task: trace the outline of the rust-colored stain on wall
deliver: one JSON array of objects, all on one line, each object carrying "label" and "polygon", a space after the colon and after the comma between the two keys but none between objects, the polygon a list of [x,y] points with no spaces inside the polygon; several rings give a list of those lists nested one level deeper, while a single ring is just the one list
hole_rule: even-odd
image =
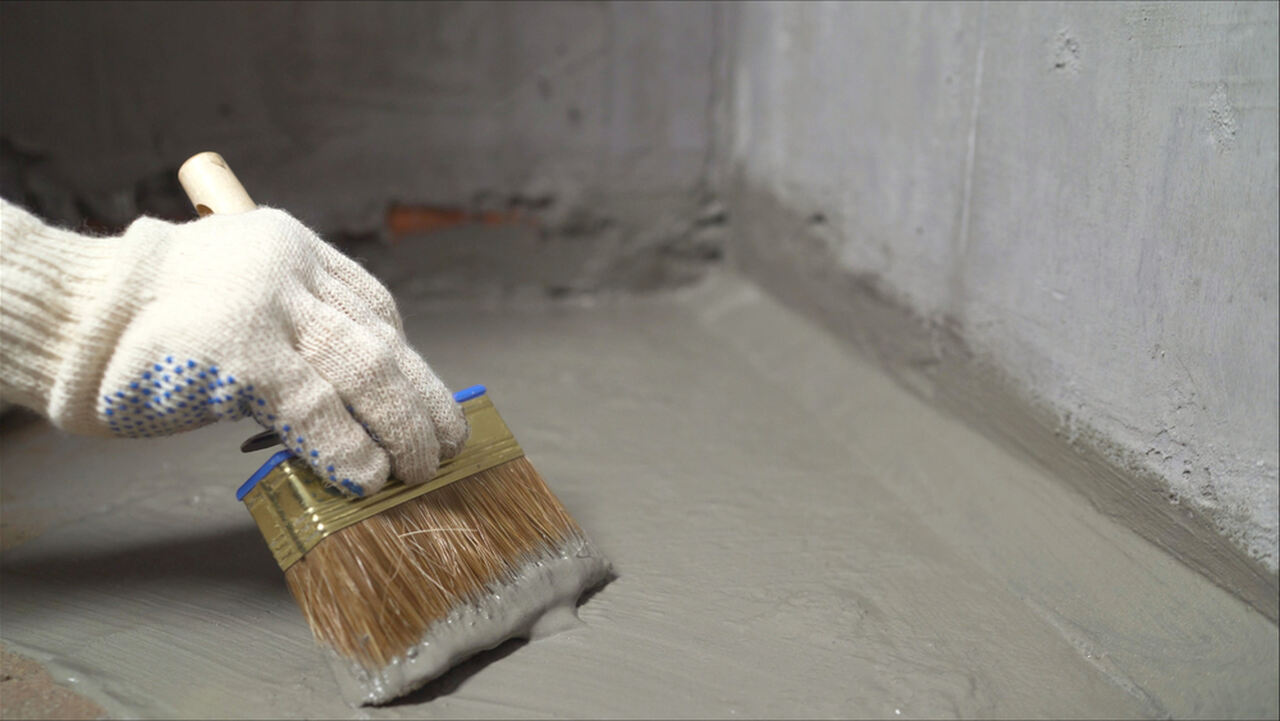
[{"label": "rust-colored stain on wall", "polygon": [[406,236],[433,232],[468,224],[496,225],[532,224],[533,220],[528,215],[513,211],[476,211],[461,207],[443,207],[422,205],[392,204],[388,208],[386,216],[386,228],[392,242],[396,242]]}]

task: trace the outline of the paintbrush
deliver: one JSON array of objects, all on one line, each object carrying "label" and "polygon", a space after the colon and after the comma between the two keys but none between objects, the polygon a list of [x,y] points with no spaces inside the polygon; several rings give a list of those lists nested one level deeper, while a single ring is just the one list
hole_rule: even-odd
[{"label": "paintbrush", "polygon": [[[469,656],[516,637],[538,637],[576,623],[575,604],[582,593],[603,581],[611,569],[534,469],[481,386],[456,393],[472,431],[462,452],[444,461],[432,481],[411,487],[391,478],[382,490],[366,498],[350,499],[326,484],[306,463],[285,450],[274,455],[236,492],[256,521],[317,641],[326,650],[343,696],[352,704],[380,704],[414,690]],[[203,152],[189,159],[179,171],[179,179],[200,214],[251,211],[256,206],[220,156]]]}]

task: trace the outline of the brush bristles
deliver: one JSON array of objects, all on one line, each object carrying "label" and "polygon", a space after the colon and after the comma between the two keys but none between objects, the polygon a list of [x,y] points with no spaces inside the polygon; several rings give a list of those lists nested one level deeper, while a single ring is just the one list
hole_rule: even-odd
[{"label": "brush bristles", "polygon": [[325,539],[286,571],[286,581],[318,641],[369,670],[382,668],[421,640],[426,632],[459,605],[477,602],[495,583],[514,581],[517,571],[525,564],[559,548],[582,532],[528,461],[522,457],[454,483],[344,529]]}]

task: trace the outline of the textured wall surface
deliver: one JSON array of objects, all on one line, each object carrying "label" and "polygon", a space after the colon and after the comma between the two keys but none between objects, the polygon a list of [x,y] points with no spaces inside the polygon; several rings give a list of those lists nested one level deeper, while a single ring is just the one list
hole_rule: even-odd
[{"label": "textured wall surface", "polygon": [[[457,294],[487,281],[528,279],[553,296],[610,287],[648,289],[688,281],[720,255],[726,216],[733,221],[735,261],[769,290],[820,312],[930,393],[958,395],[977,420],[1027,426],[948,369],[955,357],[974,358],[992,387],[1047,415],[1050,433],[1104,458],[1114,471],[1077,483],[1104,512],[1125,517],[1182,557],[1209,548],[1193,565],[1213,575],[1223,557],[1183,516],[1231,539],[1272,576],[1250,581],[1275,605],[1278,507],[1277,274],[1277,5],[1243,4],[501,3],[5,4],[0,7],[0,151],[5,191],[30,196],[53,221],[123,224],[141,212],[182,217],[189,213],[174,183],[175,167],[193,151],[215,148],[226,155],[259,201],[286,208],[358,254],[388,282],[431,294]],[[383,235],[392,203],[423,206],[440,217],[491,211],[506,219],[486,235],[448,230],[390,245],[359,240]]]},{"label": "textured wall surface", "polygon": [[[1062,436],[1097,446],[1115,463],[1163,485],[1151,498],[1201,514],[1274,574],[1277,562],[1277,439],[1280,435],[1277,387],[1277,93],[1277,4],[745,4],[734,13],[728,159],[733,188],[730,205],[738,262],[770,286],[788,268],[797,268],[790,293],[839,312],[841,287],[860,287],[919,316],[939,346],[950,337],[1032,405],[1049,409]],[[759,214],[766,205],[795,217],[792,224],[772,225]],[[924,342],[918,365],[938,364],[941,351]]]},{"label": "textured wall surface", "polygon": [[[173,190],[176,166],[196,151],[215,148],[229,160],[258,202],[283,207],[326,233],[380,231],[389,202],[420,204],[450,212],[461,209],[523,212],[543,234],[567,240],[562,262],[577,262],[588,283],[608,281],[609,268],[639,259],[652,266],[715,255],[698,236],[709,197],[705,182],[710,155],[714,7],[694,4],[516,3],[268,3],[246,4],[7,3],[0,26],[0,70],[7,184],[40,197],[46,217],[73,223],[88,215],[111,224],[125,224],[139,213],[188,214],[181,200],[159,205],[153,197]],[[634,285],[661,284],[663,268],[621,279]]]}]

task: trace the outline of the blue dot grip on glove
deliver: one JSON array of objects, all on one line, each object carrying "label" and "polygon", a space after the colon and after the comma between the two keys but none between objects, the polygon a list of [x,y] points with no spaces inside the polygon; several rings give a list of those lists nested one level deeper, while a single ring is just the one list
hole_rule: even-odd
[{"label": "blue dot grip on glove", "polygon": [[[248,479],[236,491],[236,501],[243,501],[244,497],[268,474],[281,463],[295,455],[291,450],[282,450],[272,456]],[[486,387],[482,385],[476,385],[454,392],[454,402],[461,403],[485,395],[487,391]]]}]

